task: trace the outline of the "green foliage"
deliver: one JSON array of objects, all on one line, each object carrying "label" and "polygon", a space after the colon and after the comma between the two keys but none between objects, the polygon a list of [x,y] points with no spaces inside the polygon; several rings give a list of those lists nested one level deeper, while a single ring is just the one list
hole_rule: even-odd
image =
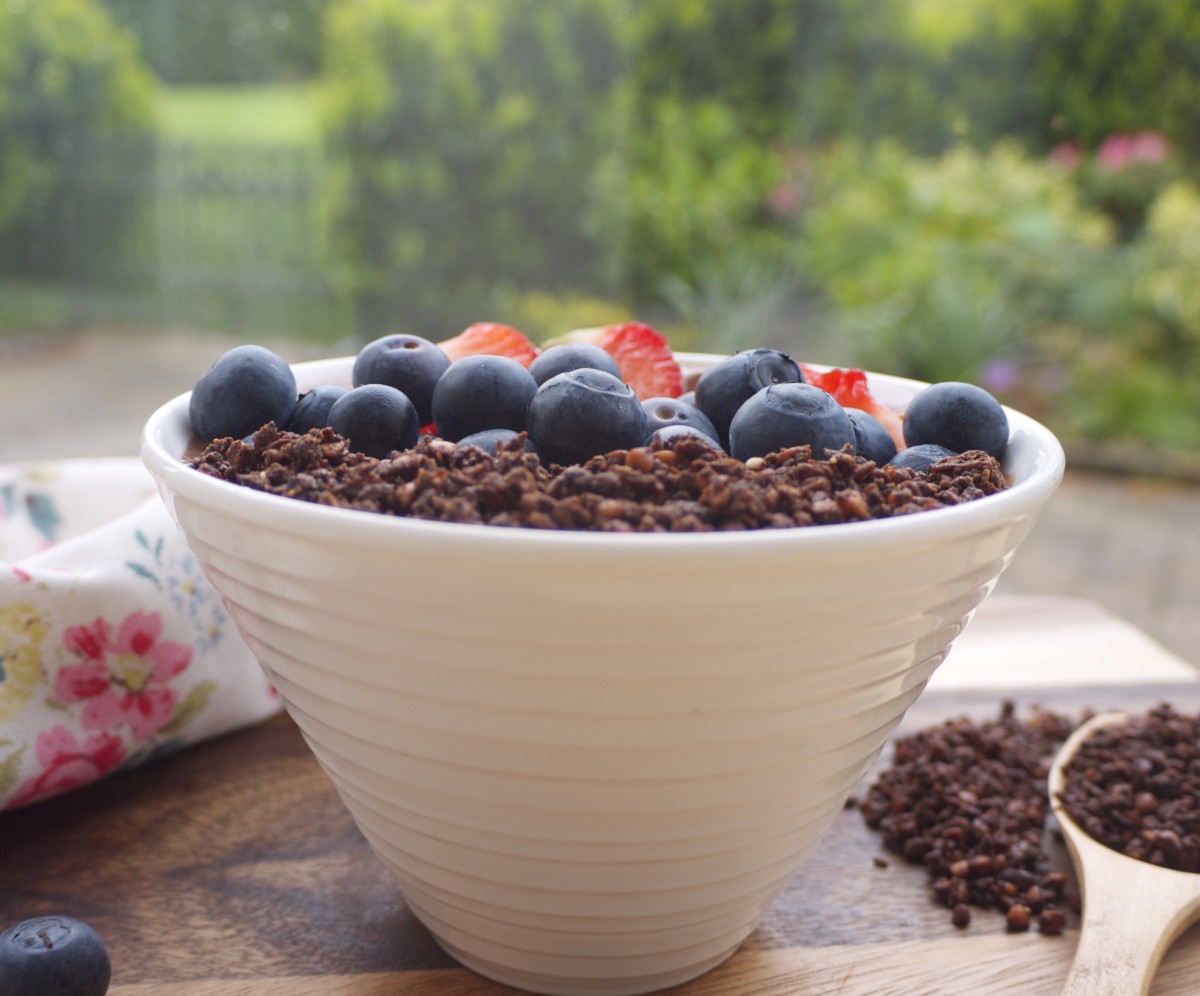
[{"label": "green foliage", "polygon": [[732,247],[766,261],[776,257],[794,231],[795,203],[777,199],[791,182],[796,150],[838,135],[888,136],[910,128],[912,50],[903,39],[896,5],[850,0],[679,0],[669,3],[629,5],[618,36],[627,67],[613,96],[613,139],[595,174],[592,218],[632,302],[642,307],[658,302],[665,276],[693,287],[702,279],[699,268],[719,265]]},{"label": "green foliage", "polygon": [[[1200,150],[1200,20],[1193,0],[912,0],[906,32],[928,57],[923,64],[933,94],[939,95],[944,123],[959,137],[985,146],[1002,137],[1017,138],[1038,153],[1064,140],[1076,140],[1087,150],[1095,150],[1110,134],[1160,130],[1191,157]],[[938,128],[936,101],[924,105],[926,127]]]},{"label": "green foliage", "polygon": [[1014,145],[999,144],[986,153],[962,146],[936,158],[914,157],[894,146],[836,148],[813,167],[814,183],[798,257],[809,278],[823,290],[831,323],[843,343],[837,359],[929,380],[960,379],[985,383],[1013,405],[1041,418],[1068,437],[1137,440],[1175,447],[1200,447],[1200,291],[1194,277],[1200,265],[1200,191],[1178,180],[1152,202],[1144,229],[1131,242],[1116,242],[1113,222],[1083,202],[1070,173],[1021,153]]},{"label": "green foliage", "polygon": [[102,0],[114,19],[139,39],[145,60],[160,79],[174,84],[253,83],[286,81],[309,77],[318,71],[323,17],[331,0]]},{"label": "green foliage", "polygon": [[1062,138],[1074,138],[1093,149],[1109,134],[1152,128],[1163,132],[1190,155],[1200,154],[1200,20],[1193,0],[1020,0],[1018,6],[1026,10],[1027,40],[1032,55],[1029,85],[1040,111],[1033,123],[1046,143]]},{"label": "green foliage", "polygon": [[1128,343],[1111,340],[1085,340],[1082,351],[1074,355],[1066,366],[1071,378],[1048,413],[1048,421],[1064,437],[1111,441],[1137,442],[1175,449],[1200,449],[1200,383],[1197,365],[1177,369],[1149,358]]},{"label": "green foliage", "polygon": [[661,293],[673,310],[678,326],[671,328],[671,342],[684,342],[689,349],[726,353],[766,345],[798,349],[800,336],[790,319],[797,306],[800,289],[798,276],[794,266],[787,259],[762,257],[736,246],[733,250],[718,257],[696,261],[692,283],[674,275],[665,278],[661,286]]},{"label": "green foliage", "polygon": [[627,137],[624,147],[600,159],[591,187],[595,195],[591,223],[610,251],[610,264],[631,300],[643,305],[659,298],[664,276],[691,283],[699,278],[699,261],[718,259],[736,245],[767,255],[777,254],[787,242],[788,219],[768,216],[770,193],[785,181],[784,157],[745,133],[745,123],[735,109],[716,100],[683,102],[667,98],[648,111],[641,132]]},{"label": "green foliage", "polygon": [[497,0],[486,5],[467,0],[349,0],[332,9],[328,32],[329,146],[340,177],[335,206],[339,244],[360,309],[360,332],[369,336],[399,326],[437,336],[478,318],[498,288],[602,290],[596,241],[584,229],[581,209],[601,140],[605,98],[617,67],[603,4],[597,0]]},{"label": "green foliage", "polygon": [[1152,206],[1143,239],[1136,288],[1138,299],[1163,328],[1162,344],[1195,369],[1200,369],[1200,266],[1200,191],[1189,183],[1177,181],[1166,189]]},{"label": "green foliage", "polygon": [[[0,257],[8,272],[60,272],[89,247],[78,245],[70,223],[81,173],[87,169],[99,140],[115,135],[130,138],[148,135],[153,119],[153,81],[140,62],[130,38],[114,26],[101,7],[90,0],[16,0],[0,6]],[[130,146],[134,158],[149,154],[148,145]]]},{"label": "green foliage", "polygon": [[910,53],[903,36],[904,7],[870,0],[676,0],[668,3],[629,4],[622,22],[621,44],[629,56],[626,80],[633,94],[630,124],[635,131],[648,127],[651,134],[664,100],[704,106],[718,101],[739,116],[742,134],[761,142],[816,141],[835,135],[889,135],[905,123],[895,119],[905,94],[895,86],[899,72],[908,68]]},{"label": "green foliage", "polygon": [[170,140],[221,144],[234,143],[251,147],[266,144],[292,144],[309,148],[318,148],[322,142],[321,127],[318,113],[319,91],[315,83],[290,83],[286,84],[161,87],[157,104],[157,118],[160,137]]},{"label": "green foliage", "polygon": [[1039,325],[1060,320],[1079,272],[1095,264],[1095,249],[1111,240],[1107,222],[1082,210],[1069,178],[1021,155],[1014,147],[1002,145],[985,154],[963,146],[934,159],[912,157],[895,146],[837,148],[814,169],[818,177],[799,247],[800,266],[824,289],[842,333],[856,345],[857,358],[868,366],[927,379],[978,379],[987,361],[1016,353],[1021,336]]}]

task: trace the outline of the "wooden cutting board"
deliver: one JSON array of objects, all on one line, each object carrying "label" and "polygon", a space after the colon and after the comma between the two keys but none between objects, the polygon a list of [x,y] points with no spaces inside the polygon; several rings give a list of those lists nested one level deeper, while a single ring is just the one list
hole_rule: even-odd
[{"label": "wooden cutting board", "polygon": [[[90,921],[106,940],[114,963],[112,996],[370,996],[387,993],[487,996],[512,992],[457,966],[412,916],[391,877],[370,851],[289,719],[278,717],[60,798],[0,816],[0,924],[42,913],[65,912]],[[1001,915],[978,911],[966,931],[951,927],[946,909],[933,904],[923,871],[886,854],[857,811],[846,810],[738,953],[710,974],[669,992],[684,994],[1014,994],[1058,994],[1078,937],[1074,920],[1062,937],[1006,933]],[[1165,700],[1188,712],[1200,711],[1200,683],[1192,670],[1126,625],[1083,602],[994,598],[956,647],[937,678],[910,711],[900,732],[926,727],[953,716],[993,717],[1006,697],[1023,709],[1036,704],[1073,716],[1088,708],[1144,709]],[[1157,996],[1195,993],[1200,973],[1199,928],[1182,937],[1168,954],[1152,991]],[[1065,852],[1054,844],[1055,859],[1067,867]]]}]

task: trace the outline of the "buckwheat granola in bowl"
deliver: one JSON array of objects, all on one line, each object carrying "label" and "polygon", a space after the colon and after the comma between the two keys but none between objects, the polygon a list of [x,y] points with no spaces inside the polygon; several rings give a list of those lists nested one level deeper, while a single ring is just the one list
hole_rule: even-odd
[{"label": "buckwheat granola in bowl", "polygon": [[213,442],[190,464],[203,473],[252,489],[329,506],[437,521],[520,527],[618,532],[687,532],[795,527],[879,519],[957,505],[996,493],[1009,486],[996,459],[979,450],[943,458],[925,471],[877,464],[846,451],[815,460],[809,446],[794,447],[743,463],[695,437],[682,437],[658,446],[616,451],[593,458],[579,466],[546,466],[524,447],[523,436],[491,453],[426,436],[411,449],[382,459],[359,454],[329,428],[301,434],[280,431],[272,422],[247,442],[227,438]]}]

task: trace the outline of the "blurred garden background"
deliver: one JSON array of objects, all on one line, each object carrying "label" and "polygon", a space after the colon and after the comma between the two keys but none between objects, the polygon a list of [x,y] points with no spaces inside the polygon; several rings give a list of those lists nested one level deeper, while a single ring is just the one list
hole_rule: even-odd
[{"label": "blurred garden background", "polygon": [[854,365],[927,379],[971,379],[1048,423],[1073,445],[1099,444],[1185,468],[1200,451],[1200,17],[1190,0],[382,0],[0,0],[0,341],[32,344],[120,329],[138,334],[295,342],[297,350],[343,352],[388,331],[447,338],[478,319],[512,323],[536,340],[577,327],[637,317],[661,328],[677,347],[724,351],[769,344],[807,361]]}]

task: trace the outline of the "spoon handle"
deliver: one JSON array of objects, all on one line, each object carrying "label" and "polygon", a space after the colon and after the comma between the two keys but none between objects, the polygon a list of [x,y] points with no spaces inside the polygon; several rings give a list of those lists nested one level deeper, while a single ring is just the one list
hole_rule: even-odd
[{"label": "spoon handle", "polygon": [[[1086,879],[1081,934],[1075,956],[1061,996],[1146,996],[1159,963],[1173,941],[1200,916],[1200,895],[1196,883],[1200,877],[1179,873],[1179,880],[1163,882],[1162,872],[1151,865],[1122,858],[1111,870],[1117,874],[1093,874]],[[1089,840],[1077,846],[1105,849]],[[1098,862],[1105,864],[1105,855]]]}]

